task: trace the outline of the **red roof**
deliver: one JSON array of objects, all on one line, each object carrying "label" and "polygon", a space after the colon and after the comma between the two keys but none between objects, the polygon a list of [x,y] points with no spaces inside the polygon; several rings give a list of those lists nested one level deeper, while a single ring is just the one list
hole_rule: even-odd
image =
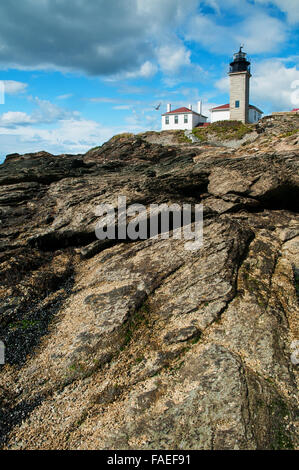
[{"label": "red roof", "polygon": [[292,112],[296,112],[299,111],[299,108],[296,108],[292,109]]},{"label": "red roof", "polygon": [[[230,104],[226,104],[216,107],[212,108],[211,111],[215,111],[219,110],[230,109]],[[253,105],[249,105],[249,108],[254,109],[261,113],[262,115],[263,113],[260,109]]]},{"label": "red roof", "polygon": [[166,114],[171,114],[186,113],[195,112],[185,107],[180,107],[182,108],[178,108],[172,111],[165,113]]},{"label": "red roof", "polygon": [[217,107],[212,108],[212,110],[228,109],[230,108],[230,104],[224,104],[226,105],[222,105]]}]

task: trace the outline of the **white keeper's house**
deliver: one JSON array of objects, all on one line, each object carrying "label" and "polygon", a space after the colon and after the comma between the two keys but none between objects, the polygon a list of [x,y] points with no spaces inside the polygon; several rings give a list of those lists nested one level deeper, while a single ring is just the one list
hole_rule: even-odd
[{"label": "white keeper's house", "polygon": [[167,112],[162,115],[162,130],[191,130],[199,125],[202,125],[207,122],[207,117],[202,114],[202,103],[203,102],[199,101],[197,107],[197,112],[192,109],[192,105],[189,104],[188,108],[184,107],[178,108],[174,110],[171,109],[171,104],[167,104]]}]

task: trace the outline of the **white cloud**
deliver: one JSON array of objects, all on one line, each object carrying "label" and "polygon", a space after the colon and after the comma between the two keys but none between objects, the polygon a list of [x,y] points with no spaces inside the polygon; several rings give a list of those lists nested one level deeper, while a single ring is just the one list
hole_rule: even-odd
[{"label": "white cloud", "polygon": [[230,86],[229,77],[227,76],[218,80],[215,84],[216,88],[217,88],[222,92],[229,92],[229,84]]},{"label": "white cloud", "polygon": [[30,115],[26,113],[17,111],[9,111],[0,115],[0,126],[10,128],[20,126],[27,126],[30,124],[49,124],[54,123],[60,120],[64,120],[79,117],[79,113],[75,111],[71,111],[60,107],[46,100],[42,100],[37,97],[30,97],[29,99],[37,106]]},{"label": "white cloud", "polygon": [[137,0],[137,14],[142,18],[147,19],[146,27],[148,23],[157,34],[158,31],[161,35],[161,29],[162,24],[166,29],[169,24],[172,29],[177,26],[182,24],[183,21],[192,13],[196,10],[200,2],[199,0],[148,0]]},{"label": "white cloud", "polygon": [[23,153],[42,151],[43,149],[53,154],[70,153],[84,153],[91,148],[102,144],[116,134],[127,132],[137,133],[150,129],[160,129],[160,119],[155,115],[147,115],[144,111],[140,112],[133,110],[131,115],[126,118],[124,125],[120,126],[109,127],[95,121],[83,119],[78,120],[72,119],[60,121],[55,129],[41,129],[34,126],[22,126],[11,128],[3,127],[0,122],[1,150],[1,156],[14,152]]},{"label": "white cloud", "polygon": [[57,97],[58,100],[65,100],[70,98],[74,95],[71,93],[67,94],[66,94],[58,96]]},{"label": "white cloud", "polygon": [[230,54],[239,47],[240,43],[244,43],[246,51],[251,54],[270,52],[279,49],[287,37],[287,29],[285,24],[281,21],[258,11],[250,15],[231,26],[227,26],[222,24],[218,24],[214,16],[197,15],[191,20],[186,39],[196,41],[206,47],[213,52],[218,53],[220,52]]},{"label": "white cloud", "polygon": [[91,97],[93,98],[88,98],[88,101],[96,103],[117,103],[119,100],[115,98],[105,97]]},{"label": "white cloud", "polygon": [[149,61],[145,61],[140,67],[133,71],[127,72],[122,72],[111,76],[105,79],[107,80],[105,81],[112,82],[128,79],[144,78],[147,79],[155,75],[158,69],[157,65]]},{"label": "white cloud", "polygon": [[277,59],[262,62],[257,65],[251,84],[252,94],[252,100],[254,100],[257,106],[259,102],[265,104],[269,103],[272,111],[289,110],[295,107],[293,102],[292,104],[292,95],[294,91],[291,86],[294,81],[299,79],[299,71],[297,67],[286,67],[282,60]]},{"label": "white cloud", "polygon": [[[5,113],[0,116],[1,155],[8,154],[14,152],[22,153],[39,151],[43,149],[51,153],[57,154],[64,153],[83,153],[92,147],[99,145],[111,138],[113,135],[124,132],[140,132],[150,129],[148,128],[156,129],[160,128],[160,116],[157,120],[157,114],[153,112],[151,113],[144,107],[136,111],[133,107],[131,114],[124,119],[124,124],[109,127],[93,120],[83,119],[77,111],[71,112],[58,107],[49,102],[41,100],[37,98],[32,99],[38,106],[30,115],[22,112],[9,112]],[[39,128],[40,122],[51,124],[50,128]],[[127,109],[130,105],[119,105],[118,108]]]},{"label": "white cloud", "polygon": [[149,130],[160,130],[161,126],[161,120],[160,115],[157,115],[153,108],[147,109],[146,107],[141,109],[133,109],[130,115],[125,118],[126,125],[128,130],[126,131],[136,133],[141,132]]},{"label": "white cloud", "polygon": [[93,103],[101,103],[114,104],[114,106],[112,106],[112,109],[131,109],[133,105],[134,106],[139,106],[137,105],[143,104],[143,99],[142,101],[138,100],[117,98],[99,97],[95,97],[91,98],[88,98],[88,102],[89,101]]},{"label": "white cloud", "polygon": [[118,110],[128,110],[132,107],[129,105],[116,105],[118,106],[114,106],[113,109]]},{"label": "white cloud", "polygon": [[1,144],[1,153],[6,154],[13,152],[22,153],[40,151],[42,148],[51,153],[83,153],[93,146],[99,145],[113,136],[118,129],[108,128],[94,121],[88,120],[65,120],[60,122],[55,129],[40,129],[33,126],[28,127],[6,128],[0,126]]},{"label": "white cloud", "polygon": [[283,12],[287,14],[288,20],[290,23],[294,23],[299,22],[299,9],[298,0],[255,0],[255,3],[261,4],[268,5],[272,4],[276,6]]},{"label": "white cloud", "polygon": [[191,66],[191,61],[190,57],[192,53],[186,49],[183,45],[174,44],[172,45],[167,45],[160,47],[157,51],[157,55],[160,67],[164,73],[169,74],[174,74],[178,72],[181,67],[187,66]]},{"label": "white cloud", "polygon": [[111,137],[114,133],[113,129],[104,126],[92,120],[63,120],[58,128],[53,130],[47,131],[44,133],[40,134],[49,148],[54,146],[63,148],[67,150],[68,149],[73,152],[84,152],[94,145],[101,143]]},{"label": "white cloud", "polygon": [[286,39],[287,35],[286,28],[283,22],[275,18],[270,17],[264,14],[259,14],[245,20],[239,32],[233,35],[239,44],[242,43],[246,44],[246,48],[249,53],[257,53],[272,52],[279,49],[281,45]]},{"label": "white cloud", "polygon": [[139,72],[139,76],[141,77],[148,78],[154,75],[157,71],[157,66],[149,61],[146,61],[141,67]]},{"label": "white cloud", "polygon": [[212,119],[211,118],[211,114],[210,110],[218,105],[219,105],[219,103],[209,102],[203,102],[202,113],[204,116],[208,117],[208,120]]},{"label": "white cloud", "polygon": [[220,6],[217,2],[217,0],[206,0],[206,2],[219,16],[221,12]]},{"label": "white cloud", "polygon": [[4,84],[4,90],[6,94],[8,94],[12,95],[24,92],[28,86],[28,84],[21,82],[10,80],[5,80],[1,82]]},{"label": "white cloud", "polygon": [[32,114],[32,119],[37,123],[51,123],[56,121],[61,120],[69,119],[74,117],[79,116],[79,113],[75,111],[71,111],[60,107],[54,104],[47,100],[42,100],[37,97],[31,99],[36,104],[36,108]]},{"label": "white cloud", "polygon": [[23,125],[28,125],[33,123],[34,122],[30,115],[26,113],[22,112],[16,112],[8,111],[10,112],[3,113],[0,117],[0,126],[5,127],[13,127]]}]

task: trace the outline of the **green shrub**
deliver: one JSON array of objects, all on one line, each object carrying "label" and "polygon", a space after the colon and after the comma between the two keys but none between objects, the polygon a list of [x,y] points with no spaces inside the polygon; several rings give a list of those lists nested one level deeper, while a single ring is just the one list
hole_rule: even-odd
[{"label": "green shrub", "polygon": [[177,139],[179,143],[192,143],[191,139],[190,139],[185,135],[184,131],[177,131]]},{"label": "green shrub", "polygon": [[116,140],[120,140],[134,137],[134,134],[132,133],[120,133],[122,134],[118,134],[114,136],[109,140],[113,141]]},{"label": "green shrub", "polygon": [[229,121],[221,121],[210,124],[208,127],[199,127],[192,130],[193,134],[202,141],[210,140],[208,138],[214,138],[218,140],[239,140],[243,138],[247,134],[253,131],[253,127],[251,125],[245,124],[240,121]]},{"label": "green shrub", "polygon": [[283,138],[288,137],[289,137],[298,133],[299,129],[295,129],[293,130],[280,135],[279,137]]},{"label": "green shrub", "polygon": [[88,152],[99,150],[101,147],[102,146],[97,146],[95,147],[90,149]]}]

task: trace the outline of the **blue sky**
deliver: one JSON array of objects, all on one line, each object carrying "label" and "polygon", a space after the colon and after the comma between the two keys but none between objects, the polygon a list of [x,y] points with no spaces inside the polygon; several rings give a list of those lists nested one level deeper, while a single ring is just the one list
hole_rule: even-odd
[{"label": "blue sky", "polygon": [[[209,116],[209,108],[228,102],[228,64],[232,55],[242,43],[252,62],[251,103],[261,108],[266,114],[299,106],[294,100],[294,87],[299,88],[299,72],[298,37],[299,9],[298,0],[160,0],[35,0],[9,0],[0,4],[0,80],[5,86],[5,103],[0,105],[0,159],[9,153],[45,150],[52,153],[82,153],[94,146],[99,145],[117,133],[160,129],[161,115],[169,101],[173,107],[188,106],[202,99],[204,112]],[[160,103],[161,111],[155,111],[154,107]]]}]

